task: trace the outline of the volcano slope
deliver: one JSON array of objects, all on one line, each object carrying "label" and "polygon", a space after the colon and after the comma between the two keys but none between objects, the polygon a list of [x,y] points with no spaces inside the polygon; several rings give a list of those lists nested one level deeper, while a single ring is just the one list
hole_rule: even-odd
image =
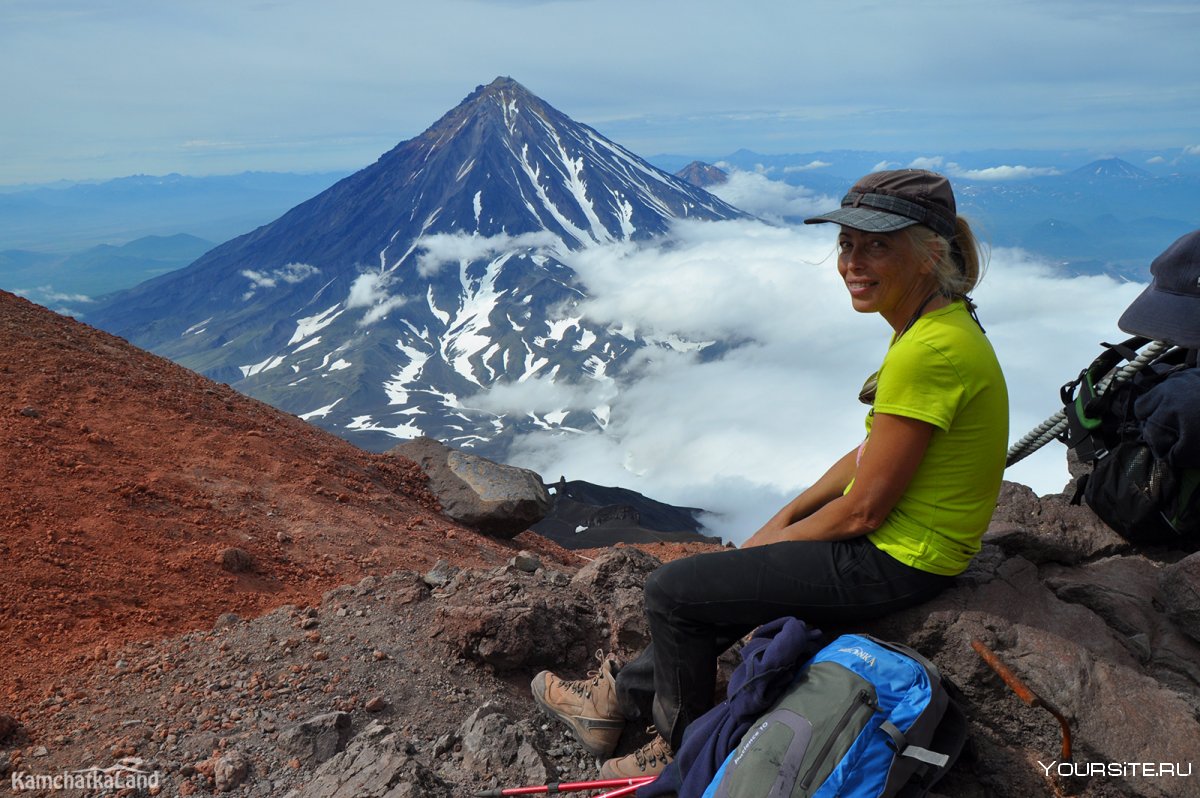
[{"label": "volcano slope", "polygon": [[443,558],[459,566],[502,563],[520,548],[557,548],[529,532],[510,542],[483,537],[442,518],[417,466],[403,459],[369,454],[302,421],[108,335],[4,292],[0,296],[0,485],[0,691],[11,713],[42,699],[57,678],[103,658],[110,647],[210,626],[223,612],[252,616],[282,605],[314,603],[329,588],[405,568],[426,570]]}]

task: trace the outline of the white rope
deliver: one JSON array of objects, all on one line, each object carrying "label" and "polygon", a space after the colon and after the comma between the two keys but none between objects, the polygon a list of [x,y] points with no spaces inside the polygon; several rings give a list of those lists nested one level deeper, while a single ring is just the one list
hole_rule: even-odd
[{"label": "white rope", "polygon": [[[1059,410],[1024,436],[1009,449],[1005,467],[1013,465],[1060,436],[1068,427],[1065,411]],[[1138,372],[1157,359],[1173,346],[1169,343],[1161,341],[1152,341],[1131,361],[1107,374],[1097,385],[1095,390],[1097,395],[1102,395],[1111,384],[1128,381]]]}]

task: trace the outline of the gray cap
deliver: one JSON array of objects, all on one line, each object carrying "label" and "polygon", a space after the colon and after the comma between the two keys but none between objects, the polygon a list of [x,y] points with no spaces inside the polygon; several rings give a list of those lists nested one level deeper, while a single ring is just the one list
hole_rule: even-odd
[{"label": "gray cap", "polygon": [[875,172],[860,179],[843,198],[839,209],[805,220],[805,224],[834,223],[866,232],[890,232],[922,223],[944,238],[953,239],[956,232],[956,206],[953,192],[948,179],[940,174],[924,170],[907,169]]}]

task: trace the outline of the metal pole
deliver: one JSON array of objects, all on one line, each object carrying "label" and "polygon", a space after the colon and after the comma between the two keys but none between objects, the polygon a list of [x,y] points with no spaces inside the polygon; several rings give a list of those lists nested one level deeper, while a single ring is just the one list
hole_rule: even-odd
[{"label": "metal pole", "polygon": [[607,779],[575,782],[553,783],[549,784],[508,788],[499,788],[481,791],[474,794],[478,798],[501,798],[508,796],[543,794],[555,794],[563,792],[595,790],[611,788],[625,788],[625,791],[606,795],[600,798],[615,798],[615,794],[628,795],[638,788],[654,780],[655,776],[645,777]]}]

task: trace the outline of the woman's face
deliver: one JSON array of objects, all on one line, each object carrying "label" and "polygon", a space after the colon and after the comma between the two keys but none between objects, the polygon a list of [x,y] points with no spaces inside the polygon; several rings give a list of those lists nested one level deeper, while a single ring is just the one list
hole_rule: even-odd
[{"label": "woman's face", "polygon": [[838,241],[838,269],[850,294],[852,305],[857,312],[879,312],[897,331],[901,330],[936,286],[931,265],[919,262],[907,235],[901,232],[885,233],[869,233],[842,226]]}]

